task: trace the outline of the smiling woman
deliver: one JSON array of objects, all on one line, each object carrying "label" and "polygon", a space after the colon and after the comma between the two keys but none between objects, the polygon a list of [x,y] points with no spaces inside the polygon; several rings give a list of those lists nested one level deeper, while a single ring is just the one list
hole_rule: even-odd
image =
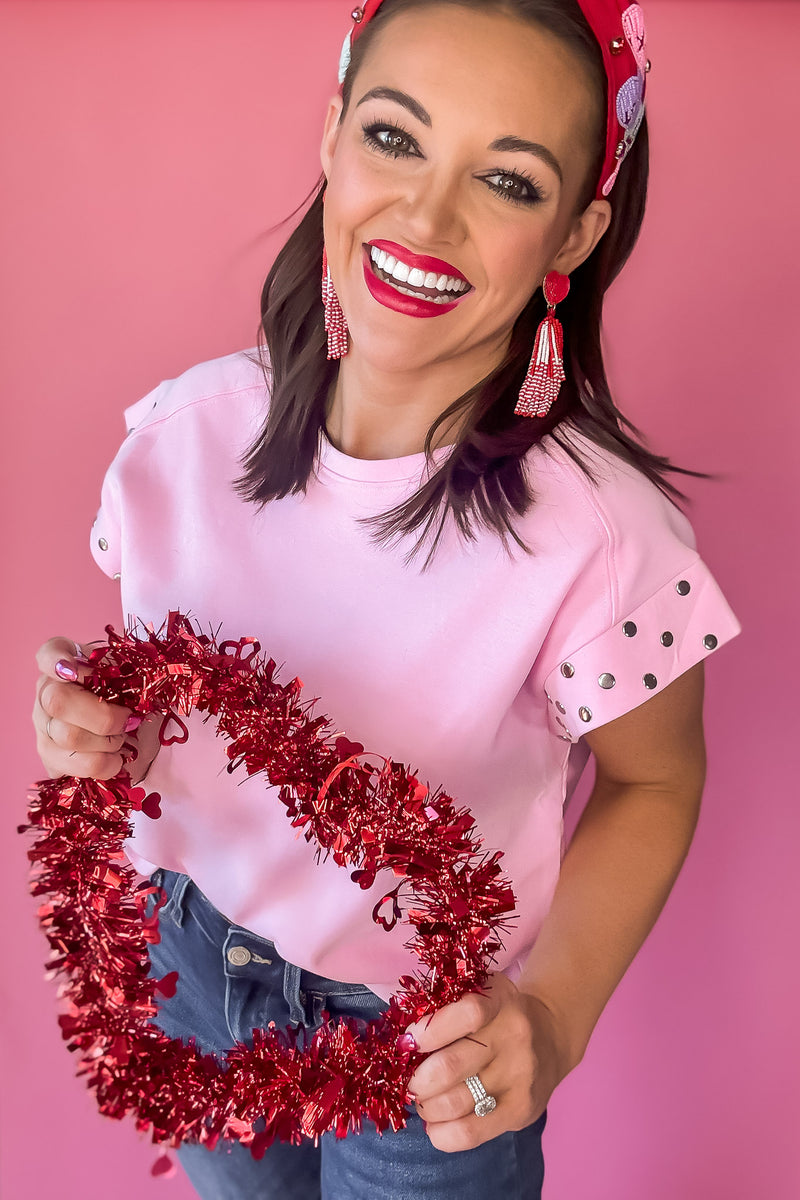
[{"label": "smiling woman", "polygon": [[[642,7],[626,0],[373,0],[355,10],[321,136],[322,181],[268,276],[262,294],[262,344],[167,380],[127,412],[128,434],[107,475],[91,547],[102,570],[121,581],[123,610],[156,625],[174,608],[234,637],[246,630],[301,676],[348,737],[414,766],[419,779],[441,784],[474,814],[487,848],[503,850],[518,906],[485,995],[469,994],[410,1029],[418,1048],[407,1127],[380,1138],[372,1127],[315,1145],[273,1145],[259,1162],[242,1146],[182,1145],[179,1157],[201,1195],[444,1200],[460,1193],[535,1200],[541,1195],[546,1107],[555,1087],[580,1063],[598,1018],[663,908],[692,840],[704,778],[702,663],[740,627],[702,560],[667,473],[677,469],[643,447],[612,401],[599,335],[604,295],[632,251],[644,215],[648,154],[644,101],[648,71]],[[182,982],[154,1019],[165,1032],[220,1055],[270,1021],[318,1026],[324,1014],[375,1015],[417,965],[399,929],[387,934],[369,918],[387,898],[385,881],[362,880],[367,897],[330,861],[315,864],[264,791],[231,781],[213,731],[191,719],[190,747],[176,756],[149,728],[76,686],[85,671],[81,648],[61,638],[42,646],[34,721],[46,770],[108,779],[127,761],[126,738],[139,743],[131,772],[163,797],[158,821],[134,813],[129,858],[168,893],[151,970]],[[597,773],[594,790],[566,854],[562,811],[591,752]],[[465,902],[459,928],[466,940],[487,937]]]},{"label": "smiling woman", "polygon": [[[602,49],[577,0],[525,0],[498,4],[385,0],[357,23],[340,96],[331,103],[323,146],[324,180],[306,215],[273,267],[264,289],[262,309],[272,400],[266,426],[247,458],[242,494],[262,503],[304,486],[312,469],[321,428],[340,447],[365,458],[394,456],[454,443],[454,452],[398,508],[374,516],[373,527],[382,539],[442,527],[448,512],[468,537],[476,521],[518,542],[515,519],[532,503],[523,465],[532,445],[552,435],[558,442],[566,418],[595,443],[626,459],[666,492],[680,495],[665,477],[670,464],[641,445],[613,401],[605,373],[600,335],[604,294],[630,256],[644,217],[648,153],[647,125],[641,104],[618,125],[616,83],[630,71],[644,95],[633,49],[618,35],[604,52],[618,72],[608,83]],[[556,403],[535,422],[512,420],[538,328],[547,310],[540,284],[549,270],[570,276],[570,296],[559,309],[569,367]],[[320,360],[317,332],[303,318],[316,287],[323,246],[323,201],[326,197],[324,245],[356,354],[338,367]],[[621,13],[640,8],[595,3],[595,23],[620,35]],[[366,397],[356,377],[371,362],[386,375],[378,396]],[[470,285],[452,304],[424,290],[439,286],[442,274]],[[453,252],[424,273],[417,252],[431,246],[453,247]],[[369,247],[387,243],[393,265],[374,268]],[[425,330],[391,315],[444,318]],[[614,206],[603,195],[611,178]],[[345,390],[353,398],[348,412],[342,408]],[[636,42],[644,78],[643,42]],[[411,556],[424,547],[419,536]]]}]

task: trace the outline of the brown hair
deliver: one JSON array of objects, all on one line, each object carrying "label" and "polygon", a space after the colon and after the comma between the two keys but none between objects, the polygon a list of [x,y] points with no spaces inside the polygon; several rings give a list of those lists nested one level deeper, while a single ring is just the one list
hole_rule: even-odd
[{"label": "brown hair", "polygon": [[[530,551],[514,528],[514,518],[524,515],[536,500],[524,458],[532,446],[551,434],[591,479],[591,468],[566,436],[571,425],[601,447],[634,465],[668,496],[683,496],[664,476],[669,470],[695,475],[644,448],[636,438],[638,431],[615,406],[606,376],[601,345],[602,310],[605,293],[628,259],[638,237],[644,215],[648,180],[648,132],[646,118],[614,185],[611,224],[591,256],[571,275],[571,293],[558,309],[565,337],[567,379],[547,418],[533,420],[513,415],[518,393],[525,376],[537,327],[547,310],[539,288],[516,320],[506,358],[496,369],[448,406],[428,429],[424,449],[429,456],[437,430],[454,415],[464,414],[455,448],[409,499],[391,510],[363,520],[374,526],[374,538],[383,544],[418,531],[419,535],[406,557],[409,562],[429,540],[424,568],[431,562],[449,514],[465,539],[474,539],[476,523]],[[314,466],[329,393],[338,365],[327,360],[320,288],[324,178],[300,222],[278,255],[262,290],[260,328],[270,361],[259,355],[272,397],[264,428],[244,458],[245,473],[236,485],[244,497],[260,505],[305,489]],[[468,8],[494,8],[536,24],[564,41],[583,62],[596,97],[599,130],[605,131],[606,81],[600,48],[576,0],[386,0],[356,43],[342,92],[346,111],[354,79],[378,31],[398,12],[445,2]],[[593,199],[603,160],[604,136],[597,132],[598,155],[579,212]]]}]

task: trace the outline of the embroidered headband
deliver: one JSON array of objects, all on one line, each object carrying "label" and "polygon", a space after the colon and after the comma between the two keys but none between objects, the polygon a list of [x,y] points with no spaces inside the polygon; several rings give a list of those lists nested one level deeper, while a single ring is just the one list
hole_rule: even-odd
[{"label": "embroidered headband", "polygon": [[[626,0],[577,0],[601,48],[608,84],[608,105],[605,156],[595,198],[600,199],[609,195],[615,183],[622,163],[628,155],[643,120],[645,109],[646,76],[650,69],[650,63],[646,56],[646,36],[643,10],[639,3],[630,3]],[[381,6],[383,0],[368,0],[364,5],[354,8],[350,16],[355,24],[344,40],[339,69],[339,84],[343,84],[350,61],[352,47]]]}]

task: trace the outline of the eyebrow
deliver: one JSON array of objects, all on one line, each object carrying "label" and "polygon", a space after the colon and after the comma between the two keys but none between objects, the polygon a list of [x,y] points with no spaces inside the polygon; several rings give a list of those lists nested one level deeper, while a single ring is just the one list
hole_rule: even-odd
[{"label": "eyebrow", "polygon": [[[527,153],[536,156],[553,170],[559,180],[563,185],[563,171],[555,155],[546,147],[539,143],[529,141],[513,135],[508,135],[495,140],[490,144],[489,149],[500,153],[513,152]],[[428,128],[432,127],[432,117],[421,104],[408,94],[390,87],[379,86],[369,90],[361,99],[356,107],[360,106],[371,99],[383,99],[393,101],[406,109],[419,121]]]},{"label": "eyebrow", "polygon": [[405,108],[418,120],[428,128],[432,128],[432,121],[430,116],[423,106],[406,93],[389,87],[378,86],[368,91],[358,103],[357,107],[372,99],[383,99],[393,101]]},{"label": "eyebrow", "polygon": [[563,182],[563,174],[560,164],[552,152],[546,147],[541,144],[529,141],[513,136],[506,136],[491,143],[489,149],[498,152],[520,152],[532,154],[546,163],[555,173],[562,184]]}]

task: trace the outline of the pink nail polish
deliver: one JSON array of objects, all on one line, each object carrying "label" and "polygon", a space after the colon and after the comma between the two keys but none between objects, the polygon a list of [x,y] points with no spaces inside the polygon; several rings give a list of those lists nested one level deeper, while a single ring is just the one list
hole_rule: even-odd
[{"label": "pink nail polish", "polygon": [[78,674],[75,668],[66,660],[59,660],[55,665],[55,673],[63,680],[73,682],[78,679]]},{"label": "pink nail polish", "polygon": [[129,716],[124,727],[124,732],[129,733],[134,732],[140,725],[142,721],[142,717],[134,713]]},{"label": "pink nail polish", "polygon": [[417,1053],[419,1050],[418,1044],[412,1034],[407,1031],[398,1037],[397,1046],[398,1050],[402,1053]]}]

